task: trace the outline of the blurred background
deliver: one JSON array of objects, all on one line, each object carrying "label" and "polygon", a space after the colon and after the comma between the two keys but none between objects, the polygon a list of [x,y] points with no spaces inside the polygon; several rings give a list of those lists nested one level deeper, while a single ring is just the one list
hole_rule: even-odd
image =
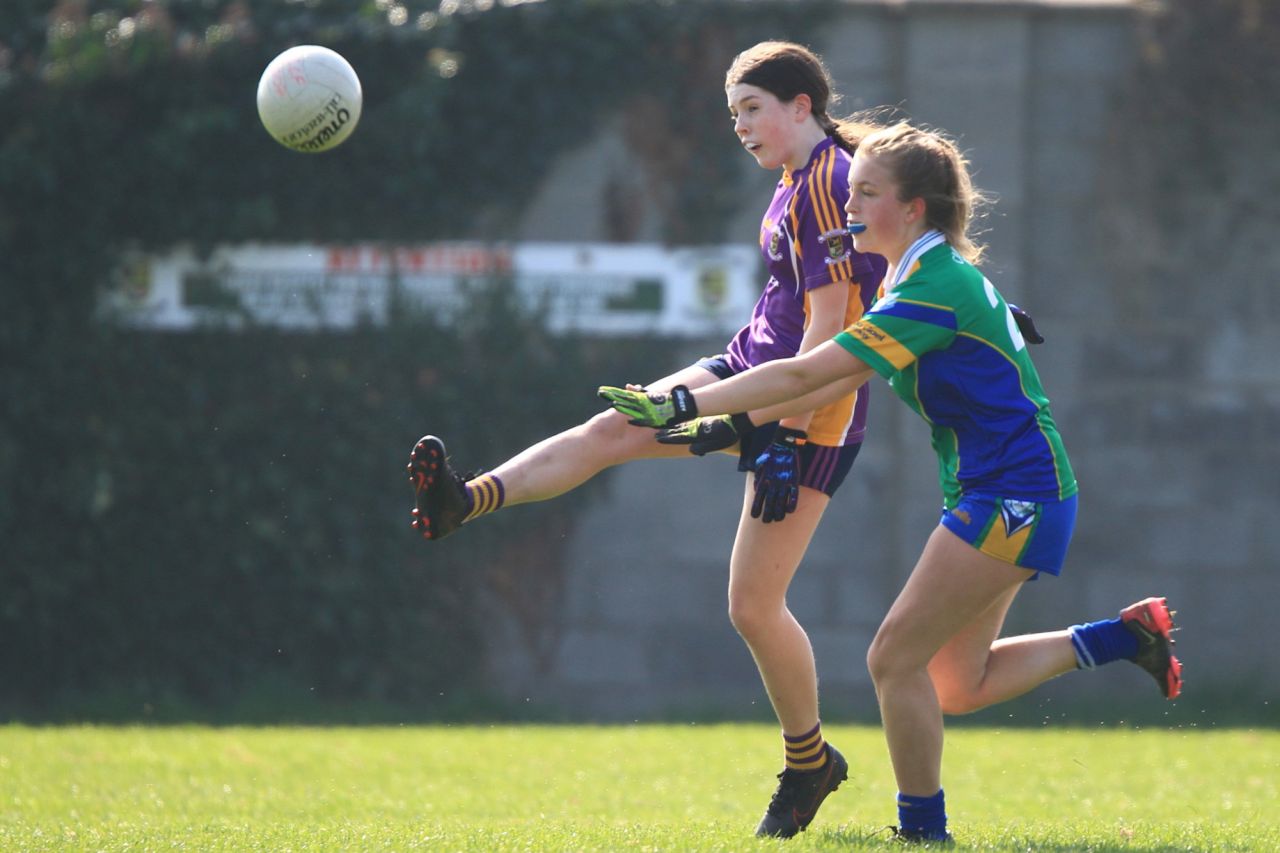
[{"label": "blurred background", "polygon": [[[1007,297],[1032,311],[1048,342],[1033,352],[1081,483],[1081,518],[1063,577],[1029,584],[1008,621],[1012,633],[1108,617],[1136,598],[1164,594],[1179,612],[1185,698],[1163,704],[1145,675],[1129,666],[1065,678],[971,719],[1004,724],[1141,722],[1191,726],[1280,723],[1280,667],[1269,636],[1280,589],[1280,448],[1280,247],[1280,6],[1264,0],[915,0],[636,2],[597,0],[393,2],[10,2],[0,14],[0,720],[259,721],[773,719],[751,659],[726,617],[727,566],[743,485],[729,458],[631,464],[553,502],[497,513],[442,543],[423,543],[410,529],[407,451],[425,431],[443,435],[458,467],[491,468],[525,446],[595,413],[597,384],[650,380],[722,348],[765,283],[753,244],[775,181],[735,143],[722,83],[734,54],[767,37],[801,41],[823,54],[844,98],[835,113],[884,105],[957,136],[996,205],[987,219],[988,275]],[[926,430],[875,381],[869,439],[792,586],[791,605],[815,642],[826,721],[876,719],[864,658],[870,638],[936,521],[940,499]],[[332,47],[354,64],[364,87],[364,113],[352,138],[332,152],[308,156],[283,149],[260,127],[253,98],[261,70],[283,49],[308,42]]]}]

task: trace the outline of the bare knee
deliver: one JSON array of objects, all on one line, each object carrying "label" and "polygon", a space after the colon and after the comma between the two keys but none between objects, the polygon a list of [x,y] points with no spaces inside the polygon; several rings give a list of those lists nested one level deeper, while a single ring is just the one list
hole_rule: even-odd
[{"label": "bare knee", "polygon": [[601,442],[615,442],[625,439],[628,433],[633,430],[624,416],[613,410],[609,409],[596,414],[578,428],[585,436]]},{"label": "bare knee", "polygon": [[762,601],[761,598],[730,592],[728,613],[730,620],[736,630],[748,644],[767,635],[775,626],[781,610],[780,603],[772,601]]},{"label": "bare knee", "polygon": [[867,652],[867,667],[873,683],[879,691],[882,686],[897,678],[913,675],[925,668],[927,661],[921,660],[909,642],[905,642],[901,639],[902,635],[889,623],[884,623],[876,634]]},{"label": "bare knee", "polygon": [[883,638],[881,633],[877,633],[868,649],[866,663],[869,674],[878,691],[881,684],[891,678],[895,671],[894,655],[890,644]]},{"label": "bare knee", "polygon": [[654,441],[652,432],[632,426],[628,423],[626,417],[611,409],[598,413],[575,430],[593,451],[606,459],[609,464],[616,464],[640,455],[642,450]]},{"label": "bare knee", "polygon": [[942,712],[948,715],[964,715],[983,709],[992,703],[985,698],[982,690],[981,675],[973,678],[937,669],[936,664],[923,663],[908,649],[897,645],[892,638],[892,632],[882,630],[873,640],[867,655],[867,668],[878,693],[883,685],[900,676],[917,673],[923,669],[928,672]]}]

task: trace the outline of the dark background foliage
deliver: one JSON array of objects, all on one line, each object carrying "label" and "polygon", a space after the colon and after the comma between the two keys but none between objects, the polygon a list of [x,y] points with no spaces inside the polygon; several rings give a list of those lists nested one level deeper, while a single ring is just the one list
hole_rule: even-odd
[{"label": "dark background foliage", "polygon": [[[384,7],[320,1],[299,3],[177,2],[6,3],[0,17],[0,292],[0,715],[29,717],[350,716],[373,713],[438,715],[469,702],[485,657],[485,601],[510,606],[533,644],[557,588],[555,545],[591,489],[491,520],[490,535],[425,546],[408,530],[407,448],[426,429],[448,436],[454,456],[491,463],[594,412],[593,384],[666,370],[667,344],[551,337],[511,304],[501,281],[477,282],[471,322],[439,328],[428,317],[401,315],[387,328],[318,335],[259,329],[172,334],[128,331],[101,320],[95,307],[123,253],[242,242],[416,242],[452,238],[506,239],[503,229],[552,160],[631,98],[672,99],[671,147],[653,150],[678,172],[698,157],[712,179],[725,154],[720,76],[734,50],[765,34],[780,11],[766,6],[734,28],[720,22],[720,6],[576,1],[524,5],[432,4],[393,26]],[[356,141],[324,155],[298,155],[275,144],[259,126],[253,95],[261,69],[282,49],[297,43],[325,43],[347,56],[362,76],[366,105]],[[684,196],[672,242],[705,241],[729,198],[712,191]]]}]

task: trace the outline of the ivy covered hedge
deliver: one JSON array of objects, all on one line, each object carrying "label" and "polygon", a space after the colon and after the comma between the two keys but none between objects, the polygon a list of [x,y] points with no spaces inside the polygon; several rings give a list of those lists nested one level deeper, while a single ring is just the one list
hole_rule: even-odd
[{"label": "ivy covered hedge", "polygon": [[[489,464],[596,411],[593,384],[666,371],[668,344],[550,337],[509,305],[497,281],[467,328],[440,328],[425,317],[399,317],[391,327],[324,336],[259,330],[173,334],[125,331],[95,319],[95,304],[122,252],[242,242],[424,242],[448,238],[497,239],[553,159],[638,98],[669,106],[671,168],[701,169],[683,191],[672,243],[710,240],[733,197],[716,164],[732,164],[720,84],[735,50],[769,34],[801,38],[792,4],[603,2],[393,4],[193,2],[6,2],[0,16],[0,589],[0,717],[245,715],[324,716],[328,709],[372,702],[432,715],[477,686],[486,648],[485,602],[510,603],[531,639],[556,602],[556,550],[590,490],[485,520],[486,532],[427,546],[408,529],[407,448],[426,429],[445,435],[456,458]],[[260,71],[282,48],[305,42],[328,44],[348,57],[361,75],[367,102],[356,137],[332,153],[302,156],[281,148],[259,126],[253,96]]]},{"label": "ivy covered hedge", "polygon": [[[505,552],[540,540],[548,526],[562,535],[587,493],[486,519],[485,531],[427,546],[408,529],[411,492],[403,472],[408,447],[426,428],[446,436],[458,459],[496,460],[593,412],[589,383],[634,372],[656,356],[656,345],[641,342],[609,347],[546,335],[538,322],[489,306],[484,322],[465,332],[421,322],[345,335],[287,335],[273,332],[170,334],[100,332],[93,348],[62,363],[56,386],[19,395],[21,432],[6,434],[12,480],[6,485],[3,630],[0,658],[7,714],[82,708],[96,715],[211,713],[269,699],[275,713],[324,717],[328,707],[356,702],[437,711],[474,686],[485,653],[484,618],[495,580],[514,581],[525,594],[558,582],[557,565],[525,562],[526,577],[504,578]],[[517,356],[494,359],[492,341],[521,341]]]}]

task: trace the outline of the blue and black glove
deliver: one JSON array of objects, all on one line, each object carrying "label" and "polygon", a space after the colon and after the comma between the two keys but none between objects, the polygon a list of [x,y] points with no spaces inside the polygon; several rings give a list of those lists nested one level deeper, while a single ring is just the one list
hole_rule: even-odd
[{"label": "blue and black glove", "polygon": [[807,432],[779,426],[770,445],[755,459],[755,494],[751,511],[752,518],[761,518],[763,524],[783,520],[786,514],[795,511],[798,503],[800,472],[800,450],[807,441]]},{"label": "blue and black glove", "polygon": [[700,456],[737,446],[741,438],[752,430],[754,426],[746,414],[739,413],[731,416],[726,415],[697,418],[659,431],[656,438],[659,443],[673,445],[688,445],[691,453]]}]

